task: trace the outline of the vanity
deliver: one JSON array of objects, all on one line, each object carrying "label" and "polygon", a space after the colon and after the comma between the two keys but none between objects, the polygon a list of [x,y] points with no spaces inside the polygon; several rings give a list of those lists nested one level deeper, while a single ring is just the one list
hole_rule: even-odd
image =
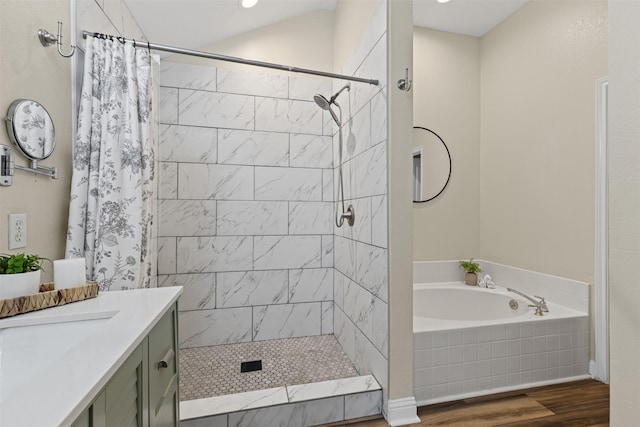
[{"label": "vanity", "polygon": [[178,298],[182,292],[181,286],[100,293],[93,299],[0,320],[0,425],[16,427],[23,426],[179,426],[177,339]]}]

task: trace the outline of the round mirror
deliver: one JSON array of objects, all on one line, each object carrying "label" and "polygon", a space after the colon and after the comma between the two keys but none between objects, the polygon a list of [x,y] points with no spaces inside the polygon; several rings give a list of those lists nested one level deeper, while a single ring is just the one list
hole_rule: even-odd
[{"label": "round mirror", "polygon": [[18,148],[21,153],[31,160],[42,160],[48,158],[52,153],[55,147],[55,130],[53,122],[48,112],[42,105],[35,101],[24,99],[18,99],[10,105],[7,115],[7,129],[10,139]]},{"label": "round mirror", "polygon": [[415,126],[413,137],[414,148],[413,155],[413,201],[420,203],[426,202],[432,200],[442,193],[446,187],[450,179],[452,166],[451,156],[448,148],[440,136],[433,131],[427,128]]}]

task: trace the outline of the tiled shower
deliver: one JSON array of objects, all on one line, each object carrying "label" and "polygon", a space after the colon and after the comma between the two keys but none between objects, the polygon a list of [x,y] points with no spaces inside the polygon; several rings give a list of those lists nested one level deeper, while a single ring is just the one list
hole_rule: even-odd
[{"label": "tiled shower", "polygon": [[166,62],[161,66],[159,246],[160,284],[168,282],[185,286],[185,293],[181,301],[181,347],[194,347],[333,333],[332,139],[333,128],[323,120],[323,112],[312,100],[313,94],[331,92],[330,81]]},{"label": "tiled shower", "polygon": [[185,287],[180,303],[180,345],[183,349],[296,337],[334,335],[360,375],[373,374],[385,391],[387,384],[388,285],[387,281],[386,76],[386,1],[382,1],[339,73],[381,80],[379,87],[356,82],[336,100],[342,108],[344,147],[344,187],[346,203],[355,206],[356,225],[335,227],[338,131],[329,113],[319,108],[312,99],[316,93],[329,97],[345,84],[341,81],[243,68],[162,62],[160,82],[160,131],[158,277],[159,286],[180,285]]}]

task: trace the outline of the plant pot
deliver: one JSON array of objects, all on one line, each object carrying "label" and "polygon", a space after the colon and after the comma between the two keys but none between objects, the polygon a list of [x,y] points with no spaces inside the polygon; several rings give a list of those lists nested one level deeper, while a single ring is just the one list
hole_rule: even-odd
[{"label": "plant pot", "polygon": [[478,278],[476,273],[466,273],[465,276],[465,284],[472,286],[476,286],[478,282]]},{"label": "plant pot", "polygon": [[31,272],[12,274],[0,274],[0,299],[7,299],[36,294],[38,293],[40,284],[41,270]]}]

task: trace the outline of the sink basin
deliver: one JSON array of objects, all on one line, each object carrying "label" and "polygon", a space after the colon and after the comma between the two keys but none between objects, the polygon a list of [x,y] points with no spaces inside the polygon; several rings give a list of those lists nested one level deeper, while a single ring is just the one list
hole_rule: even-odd
[{"label": "sink basin", "polygon": [[[85,338],[93,333],[115,315],[118,311],[107,311],[103,312],[75,313],[71,315],[51,316],[42,316],[6,319],[0,322],[0,403],[19,389],[27,385],[36,377],[40,375],[46,376],[46,371],[51,364]],[[25,371],[24,366],[32,367]]]}]

